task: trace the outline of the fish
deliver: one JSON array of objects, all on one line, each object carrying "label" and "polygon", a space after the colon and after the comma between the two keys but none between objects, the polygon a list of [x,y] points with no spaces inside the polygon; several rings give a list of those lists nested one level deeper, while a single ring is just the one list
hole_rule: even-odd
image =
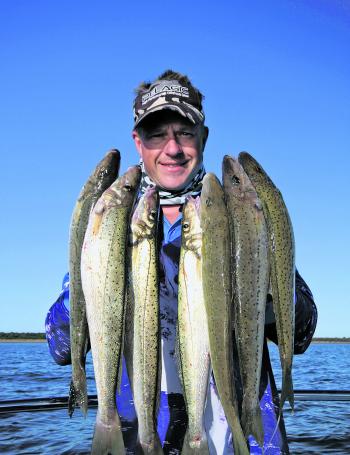
[{"label": "fish", "polygon": [[127,303],[124,353],[129,377],[132,389],[135,408],[138,419],[138,441],[139,453],[150,454],[163,454],[161,443],[157,432],[156,418],[160,399],[160,337],[158,271],[158,254],[157,239],[158,235],[159,199],[158,193],[155,187],[149,187],[139,201],[132,216],[128,249],[128,270]]},{"label": "fish", "polygon": [[224,198],[224,193],[220,182],[214,174],[207,172],[202,183],[200,220],[202,231],[202,274],[204,294],[204,299],[207,316],[209,335],[210,356],[214,377],[220,400],[228,422],[231,426],[235,455],[249,455],[247,443],[240,422],[237,395],[235,387],[235,380],[233,350],[233,323],[232,319],[233,305],[230,258],[231,254],[229,220]]},{"label": "fish", "polygon": [[282,372],[282,383],[280,405],[281,410],[286,400],[288,400],[293,411],[294,408],[294,397],[292,375],[292,367],[294,348],[294,337],[295,315],[294,305],[295,291],[295,244],[292,223],[285,203],[281,193],[259,163],[248,152],[240,152],[238,159],[253,184],[262,203],[268,228],[269,244],[269,251],[271,271],[270,282],[275,316],[279,350]]},{"label": "fish", "polygon": [[86,306],[81,281],[81,251],[91,209],[102,194],[116,179],[118,176],[120,164],[120,151],[111,149],[98,164],[84,185],[79,195],[72,214],[70,226],[69,241],[69,290],[70,312],[70,338],[71,350],[72,378],[70,388],[68,404],[68,411],[71,418],[77,403],[81,409],[84,417],[86,417],[88,406],[88,402],[85,367],[86,355],[89,343],[88,325],[86,315]]},{"label": "fish", "polygon": [[182,230],[182,239],[179,264],[178,311],[178,328],[177,332],[179,361],[181,365],[180,370],[188,418],[188,425],[181,454],[210,454],[204,424],[204,414],[211,368],[209,348],[209,336],[206,311],[204,301],[204,295],[202,275],[202,232],[200,220],[200,198],[189,197],[183,207]]},{"label": "fish", "polygon": [[247,175],[237,160],[226,155],[223,160],[223,185],[230,220],[232,244],[232,265],[234,293],[234,325],[240,368],[240,373],[243,389],[242,409],[241,422],[246,437],[252,434],[262,448],[264,441],[264,434],[259,401],[259,392],[264,339],[265,309],[269,283],[268,234],[262,205],[254,188]]},{"label": "fish", "polygon": [[100,197],[90,215],[82,249],[81,260],[81,271],[82,285],[86,303],[87,316],[98,400],[98,406],[91,452],[94,455],[120,454],[125,452],[120,420],[116,406],[116,390],[120,383],[122,360],[125,311],[126,258],[127,238],[131,212],[140,181],[141,171],[139,166],[133,166],[114,182]]}]

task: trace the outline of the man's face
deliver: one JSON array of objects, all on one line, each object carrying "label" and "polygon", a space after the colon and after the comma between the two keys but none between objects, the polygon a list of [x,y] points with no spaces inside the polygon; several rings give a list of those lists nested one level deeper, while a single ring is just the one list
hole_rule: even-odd
[{"label": "man's face", "polygon": [[179,114],[170,110],[164,110],[157,113],[152,114],[144,120],[140,131],[133,131],[133,136],[135,144],[139,154],[143,161],[146,171],[149,176],[160,188],[171,190],[179,190],[185,187],[197,172],[202,163],[203,157],[203,151],[208,133],[208,129],[202,125],[195,125]]}]

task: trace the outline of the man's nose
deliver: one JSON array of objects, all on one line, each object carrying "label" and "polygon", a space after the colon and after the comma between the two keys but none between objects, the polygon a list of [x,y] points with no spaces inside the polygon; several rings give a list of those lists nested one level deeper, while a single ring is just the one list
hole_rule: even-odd
[{"label": "man's nose", "polygon": [[169,132],[167,142],[164,147],[164,152],[170,155],[176,155],[182,152],[182,149],[180,143],[179,143],[175,134],[171,132]]}]

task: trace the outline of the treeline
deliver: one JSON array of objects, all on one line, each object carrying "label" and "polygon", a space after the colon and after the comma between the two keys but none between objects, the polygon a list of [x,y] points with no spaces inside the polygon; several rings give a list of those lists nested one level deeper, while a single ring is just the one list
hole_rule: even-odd
[{"label": "treeline", "polygon": [[45,334],[42,332],[34,332],[36,333],[30,332],[0,332],[0,339],[45,339]]},{"label": "treeline", "polygon": [[350,338],[348,337],[343,337],[339,338],[335,337],[314,337],[312,341],[321,342],[350,342]]}]

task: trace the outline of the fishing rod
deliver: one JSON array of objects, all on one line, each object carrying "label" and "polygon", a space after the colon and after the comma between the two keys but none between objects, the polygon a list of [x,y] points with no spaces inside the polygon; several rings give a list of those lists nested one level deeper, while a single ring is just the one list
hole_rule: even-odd
[{"label": "fishing rod", "polygon": [[[64,409],[68,407],[68,397],[54,397],[32,398],[17,400],[0,401],[0,414],[24,412],[32,412]],[[300,389],[294,391],[295,400],[300,401],[332,401],[345,402],[350,401],[350,390],[322,390]],[[97,395],[88,395],[88,408],[96,408],[98,405]]]},{"label": "fishing rod", "polygon": [[[68,397],[54,397],[32,398],[27,399],[15,400],[0,401],[0,414],[23,412],[31,412],[53,410],[68,408]],[[97,395],[88,395],[88,405],[90,408],[94,408],[98,406]]]}]

